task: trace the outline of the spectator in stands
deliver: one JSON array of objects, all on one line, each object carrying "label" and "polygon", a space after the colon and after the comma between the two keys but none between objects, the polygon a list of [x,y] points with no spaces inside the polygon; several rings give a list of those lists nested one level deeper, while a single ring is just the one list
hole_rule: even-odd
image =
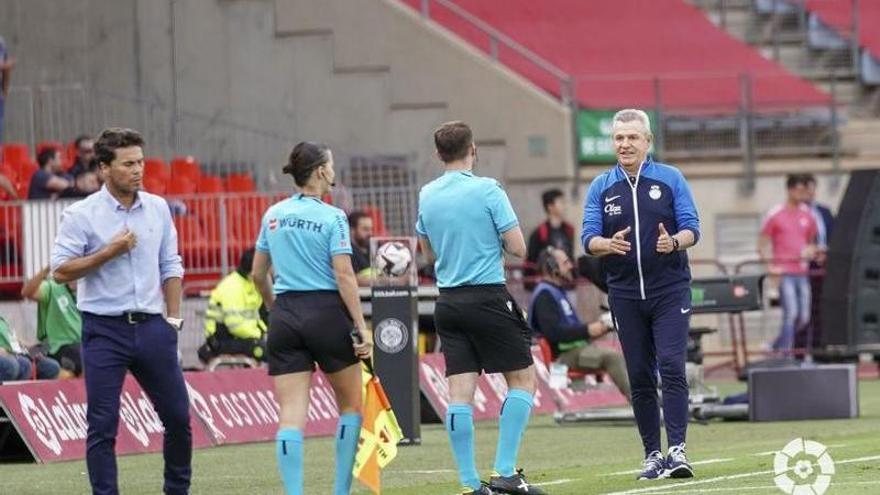
[{"label": "spectator in stands", "polygon": [[370,281],[370,271],[371,267],[370,252],[370,239],[373,234],[373,218],[363,211],[357,210],[350,213],[348,219],[351,233],[352,249],[351,259],[354,271],[357,277],[359,285],[368,285]]},{"label": "spectator in stands", "polygon": [[574,286],[573,262],[563,250],[550,246],[539,254],[537,266],[542,280],[533,291],[529,305],[528,317],[530,325],[534,331],[550,343],[554,360],[565,365],[570,369],[585,371],[603,370],[608,373],[617,387],[630,400],[630,387],[623,355],[611,349],[591,345],[591,340],[597,339],[614,330],[613,322],[609,312],[604,313],[600,319],[588,324],[582,323],[565,293]]},{"label": "spectator in stands", "polygon": [[74,187],[67,190],[62,196],[69,198],[82,198],[86,197],[100,189],[101,183],[96,172],[89,170],[87,170],[75,176],[74,183]]},{"label": "spectator in stands", "polygon": [[72,166],[68,171],[70,175],[76,178],[81,174],[88,171],[97,172],[98,164],[95,160],[94,145],[94,141],[92,137],[87,135],[80,135],[75,139],[74,144],[76,151],[76,157]]},{"label": "spectator in stands", "polygon": [[785,352],[792,350],[796,331],[809,323],[811,308],[811,290],[808,276],[809,261],[815,258],[818,251],[815,244],[817,233],[816,222],[809,208],[805,203],[807,199],[807,179],[802,175],[789,175],[786,180],[787,194],[786,202],[773,208],[766,216],[760,233],[758,249],[761,258],[767,265],[770,273],[781,277],[779,289],[783,315],[783,324],[779,335],[772,344],[772,349]]},{"label": "spectator in stands", "polygon": [[565,205],[565,198],[563,192],[558,189],[550,189],[542,193],[542,203],[547,219],[533,231],[529,238],[527,253],[527,261],[533,264],[537,262],[539,255],[549,246],[561,249],[568,255],[569,259],[574,259],[574,227],[564,219]]},{"label": "spectator in stands", "polygon": [[38,303],[37,322],[37,338],[50,358],[59,363],[61,368],[59,378],[70,378],[82,375],[81,343],[82,317],[76,305],[76,283],[60,284],[48,277],[49,267],[46,267],[25,283],[21,291],[22,296]]},{"label": "spectator in stands", "polygon": [[198,349],[198,355],[201,361],[206,364],[217,356],[224,354],[244,355],[259,360],[263,360],[266,347],[266,315],[261,296],[256,287],[251,276],[254,254],[254,249],[248,249],[241,254],[237,269],[225,277],[211,293],[205,316],[205,326],[206,342]]},{"label": "spectator in stands", "polygon": [[60,150],[53,148],[46,148],[39,153],[37,157],[39,168],[34,174],[31,179],[29,189],[28,199],[56,199],[68,190],[73,187],[74,182],[71,176],[63,172]]},{"label": "spectator in stands", "polygon": [[9,58],[5,40],[0,35],[0,145],[3,141],[4,102],[8,95],[11,82],[11,74],[12,70],[15,65],[15,59]]},{"label": "spectator in stands", "polygon": [[0,382],[23,380],[29,380],[32,376],[32,363],[36,365],[36,379],[53,379],[58,376],[60,368],[56,361],[37,352],[30,356],[19,340],[15,332],[4,317],[0,315]]}]

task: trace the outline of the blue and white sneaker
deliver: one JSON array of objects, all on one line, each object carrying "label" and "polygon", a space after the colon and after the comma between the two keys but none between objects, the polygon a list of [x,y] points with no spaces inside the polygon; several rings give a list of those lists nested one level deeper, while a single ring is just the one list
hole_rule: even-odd
[{"label": "blue and white sneaker", "polygon": [[685,442],[678,445],[670,447],[668,453],[666,460],[666,476],[672,478],[690,478],[694,477],[694,472],[692,467],[689,463],[686,455]]},{"label": "blue and white sneaker", "polygon": [[666,463],[661,451],[653,451],[647,456],[643,462],[643,469],[638,475],[637,480],[650,480],[661,479],[665,477],[666,469]]}]

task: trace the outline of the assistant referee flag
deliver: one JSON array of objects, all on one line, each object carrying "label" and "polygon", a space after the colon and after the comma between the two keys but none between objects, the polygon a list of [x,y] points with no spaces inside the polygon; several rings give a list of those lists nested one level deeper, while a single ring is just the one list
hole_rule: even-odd
[{"label": "assistant referee flag", "polygon": [[403,437],[402,433],[388,399],[377,377],[372,372],[368,364],[364,371],[364,376],[367,377],[364,396],[363,421],[360,434],[358,451],[352,473],[366,486],[376,494],[381,494],[381,469],[388,465],[397,455],[397,444]]}]

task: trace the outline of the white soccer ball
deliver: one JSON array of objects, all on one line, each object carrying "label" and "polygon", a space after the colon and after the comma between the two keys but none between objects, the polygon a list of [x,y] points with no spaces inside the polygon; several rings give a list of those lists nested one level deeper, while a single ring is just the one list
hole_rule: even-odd
[{"label": "white soccer ball", "polygon": [[412,254],[408,246],[402,242],[394,241],[384,243],[379,247],[375,259],[375,266],[381,273],[387,276],[399,276],[404,274],[410,266],[412,262]]}]

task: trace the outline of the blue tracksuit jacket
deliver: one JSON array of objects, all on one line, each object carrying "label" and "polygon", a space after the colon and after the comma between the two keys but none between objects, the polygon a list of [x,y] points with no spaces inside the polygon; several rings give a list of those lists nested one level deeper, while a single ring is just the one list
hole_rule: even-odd
[{"label": "blue tracksuit jacket", "polygon": [[692,230],[698,239],[700,234],[698,215],[690,188],[680,171],[672,166],[653,161],[650,157],[643,163],[635,180],[628,180],[626,173],[619,164],[593,180],[585,200],[581,240],[586,252],[592,238],[598,236],[609,238],[629,226],[632,230],[626,239],[633,245],[631,251],[624,256],[610,255],[603,258],[608,278],[609,294],[618,298],[645,299],[666,294],[689,286],[691,276],[685,250],[662,255],[655,250],[659,232],[659,224],[663,223],[670,236],[684,229]]}]

